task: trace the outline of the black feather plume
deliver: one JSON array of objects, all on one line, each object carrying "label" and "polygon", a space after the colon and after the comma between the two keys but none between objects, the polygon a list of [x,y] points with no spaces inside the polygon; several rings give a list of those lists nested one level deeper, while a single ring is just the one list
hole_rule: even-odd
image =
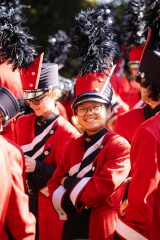
[{"label": "black feather plume", "polygon": [[124,44],[127,50],[137,46],[141,45],[145,43],[144,30],[145,26],[144,19],[145,1],[146,0],[130,0],[126,8],[122,25],[124,34]]},{"label": "black feather plume", "polygon": [[0,62],[2,63],[6,61],[7,61],[12,64],[14,70],[17,68],[21,68],[30,65],[33,61],[35,55],[35,51],[34,49],[29,43],[33,38],[28,34],[28,30],[27,28],[22,26],[22,18],[18,15],[16,13],[14,9],[11,9],[7,11],[0,9]]},{"label": "black feather plume", "polygon": [[22,9],[27,8],[28,8],[30,7],[26,5],[22,5],[20,2],[20,0],[0,0],[0,9],[4,10],[8,10],[12,8],[14,9],[16,13],[21,15],[22,13]]},{"label": "black feather plume", "polygon": [[71,35],[71,44],[72,48],[71,49],[75,57],[78,61],[77,70],[80,75],[84,75],[90,72],[94,72],[103,71],[110,68],[112,64],[114,58],[117,52],[117,46],[114,40],[114,35],[112,27],[113,24],[110,12],[105,9],[107,8],[101,7],[97,7],[99,8],[89,9],[85,11],[81,11],[75,18],[77,24],[73,30],[72,28]]},{"label": "black feather plume", "polygon": [[150,47],[154,48],[152,49],[160,50],[160,1],[158,0],[146,0],[146,9],[144,15],[145,24],[146,28],[145,27],[146,31],[147,34],[147,29],[148,27],[152,29],[152,38],[150,42]]},{"label": "black feather plume", "polygon": [[159,30],[160,28],[160,1],[158,0],[146,0],[146,9],[144,17],[146,26],[151,28],[154,29],[152,28]]},{"label": "black feather plume", "polygon": [[65,31],[61,30],[60,29],[57,33],[52,36],[49,37],[49,40],[48,40],[51,45],[48,50],[48,54],[46,56],[46,61],[49,62],[53,62],[59,64],[65,64],[66,61],[68,57],[69,50],[70,44],[70,40]]}]

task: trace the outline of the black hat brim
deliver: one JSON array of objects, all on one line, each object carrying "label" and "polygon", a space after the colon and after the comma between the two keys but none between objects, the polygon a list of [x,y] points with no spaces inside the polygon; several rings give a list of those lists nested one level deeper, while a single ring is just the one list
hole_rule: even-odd
[{"label": "black hat brim", "polygon": [[110,102],[102,96],[100,94],[94,93],[87,93],[83,94],[77,97],[74,101],[72,105],[72,107],[74,110],[77,106],[78,105],[84,102],[90,101],[99,102],[105,104],[110,105]]}]

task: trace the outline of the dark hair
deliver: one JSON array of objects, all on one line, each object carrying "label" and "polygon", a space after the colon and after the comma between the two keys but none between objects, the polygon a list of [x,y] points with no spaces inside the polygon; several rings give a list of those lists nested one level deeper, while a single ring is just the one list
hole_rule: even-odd
[{"label": "dark hair", "polygon": [[147,96],[153,100],[153,101],[157,101],[160,100],[160,81],[156,80],[156,79],[153,81],[152,81],[148,78],[147,77],[143,72],[139,72],[136,76],[135,80],[139,83],[141,87],[146,88],[149,90],[149,95]]}]

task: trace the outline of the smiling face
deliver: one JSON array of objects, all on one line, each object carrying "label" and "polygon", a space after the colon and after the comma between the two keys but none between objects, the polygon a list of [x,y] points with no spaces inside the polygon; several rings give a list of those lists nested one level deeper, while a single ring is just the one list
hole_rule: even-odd
[{"label": "smiling face", "polygon": [[27,102],[34,111],[37,117],[38,116],[44,116],[42,117],[47,118],[54,110],[55,106],[54,97],[53,99],[53,94],[47,94],[49,95],[44,95],[43,99],[42,97],[38,97],[30,100],[27,100]]},{"label": "smiling face", "polygon": [[79,124],[81,125],[84,130],[85,131],[86,131],[88,135],[92,135],[99,131],[103,128],[105,127],[107,119],[107,112],[106,105],[101,103],[92,101],[88,101],[80,104],[77,106],[76,111]]}]

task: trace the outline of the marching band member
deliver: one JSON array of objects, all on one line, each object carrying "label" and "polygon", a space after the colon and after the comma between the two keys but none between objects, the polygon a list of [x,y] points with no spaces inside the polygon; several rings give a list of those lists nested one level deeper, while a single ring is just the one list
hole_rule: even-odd
[{"label": "marching band member", "polygon": [[[33,215],[29,211],[29,202],[28,197],[25,193],[24,172],[24,157],[22,152],[19,147],[9,140],[0,135],[0,150],[1,154],[0,159],[0,174],[1,178],[0,183],[1,194],[0,201],[0,239],[10,240],[8,239],[35,240],[35,219]],[[19,107],[18,102],[14,96],[9,90],[4,87],[0,87],[0,126],[1,132],[9,121],[15,117],[19,112]]]},{"label": "marching band member", "polygon": [[85,12],[83,11],[76,17],[77,25],[74,31],[72,43],[78,50],[80,63],[79,68],[80,72],[75,85],[75,91],[76,97],[73,103],[73,108],[79,123],[84,131],[84,134],[68,142],[63,150],[58,166],[48,184],[49,190],[53,205],[61,220],[65,220],[62,237],[63,240],[74,239],[89,239],[96,240],[112,239],[120,204],[125,187],[124,183],[130,171],[130,157],[129,159],[130,145],[126,140],[118,135],[105,128],[110,109],[112,96],[112,90],[110,82],[110,78],[113,72],[114,68],[112,64],[115,48],[110,24],[101,24],[106,11],[103,9],[90,9]]},{"label": "marching band member", "polygon": [[25,162],[30,201],[30,208],[37,218],[37,232],[36,239],[43,240],[45,239],[50,240],[57,239],[55,240],[61,239],[61,230],[63,223],[59,220],[50,200],[48,190],[46,186],[48,181],[51,177],[56,168],[59,153],[61,149],[63,149],[65,143],[77,134],[79,135],[77,130],[66,120],[60,115],[58,110],[56,107],[56,101],[59,96],[59,92],[58,65],[51,63],[42,63],[43,59],[43,54],[40,54],[28,68],[22,68],[20,72],[21,76],[25,100],[33,110],[35,112],[21,117],[17,120],[16,127],[17,142],[21,147],[25,156]]},{"label": "marching band member", "polygon": [[[132,179],[129,187],[128,198],[128,205],[124,217],[118,219],[116,228],[115,239],[127,239],[154,240],[158,240],[160,236],[160,231],[159,227],[160,219],[159,203],[160,193],[160,183],[159,179],[160,171],[159,167],[160,161],[160,135],[159,137],[160,129],[159,123],[160,121],[160,116],[158,112],[157,114],[146,121],[139,127],[132,141],[131,154],[131,167]],[[151,22],[152,30],[150,28],[148,32],[148,37],[143,54],[141,59],[138,76],[137,77],[141,85],[147,90],[146,93],[151,102],[157,102],[158,106],[160,103],[160,82],[159,78],[160,74],[160,67],[159,69],[160,61],[159,36],[159,1],[153,1],[152,5],[149,4],[148,8],[150,12]]]}]

